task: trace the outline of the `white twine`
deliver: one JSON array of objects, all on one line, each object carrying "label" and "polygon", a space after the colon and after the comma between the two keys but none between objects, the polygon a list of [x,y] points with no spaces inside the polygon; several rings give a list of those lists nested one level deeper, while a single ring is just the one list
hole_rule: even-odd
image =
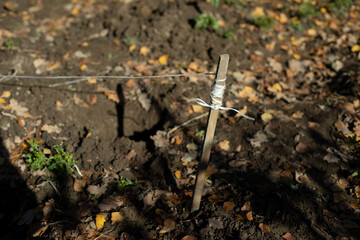
[{"label": "white twine", "polygon": [[210,95],[211,101],[211,105],[208,104],[203,100],[199,98],[196,98],[195,101],[197,104],[202,106],[211,108],[213,110],[230,110],[234,111],[238,113],[245,118],[249,120],[253,120],[254,121],[255,119],[244,114],[238,110],[233,108],[226,107],[222,107],[222,102],[224,94],[226,87],[225,85],[220,85],[216,83],[221,82],[225,82],[226,78],[222,79],[216,79],[214,84],[212,86]]}]

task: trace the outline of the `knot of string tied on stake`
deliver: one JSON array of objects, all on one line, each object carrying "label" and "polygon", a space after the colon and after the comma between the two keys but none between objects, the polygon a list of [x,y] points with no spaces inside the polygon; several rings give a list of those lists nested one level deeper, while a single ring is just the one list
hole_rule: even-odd
[{"label": "knot of string tied on stake", "polygon": [[222,102],[224,94],[226,88],[225,84],[223,85],[217,84],[220,82],[225,82],[226,78],[222,79],[215,79],[215,81],[213,85],[212,86],[210,94],[211,101],[211,105],[206,103],[205,101],[199,98],[196,98],[195,101],[197,104],[202,106],[211,108],[213,110],[230,110],[234,111],[238,113],[245,118],[249,120],[253,120],[254,121],[255,119],[244,114],[238,110],[233,108],[225,107],[222,106]]}]

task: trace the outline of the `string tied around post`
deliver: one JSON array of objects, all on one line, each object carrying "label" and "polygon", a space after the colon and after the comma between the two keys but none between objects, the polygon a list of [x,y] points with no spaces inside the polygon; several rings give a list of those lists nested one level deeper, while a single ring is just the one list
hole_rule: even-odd
[{"label": "string tied around post", "polygon": [[210,95],[211,101],[211,105],[208,104],[203,100],[199,98],[196,98],[195,101],[198,105],[200,105],[204,107],[208,107],[214,110],[230,110],[234,111],[238,113],[245,118],[249,120],[253,120],[254,121],[255,119],[244,114],[238,110],[233,108],[225,107],[222,106],[222,102],[224,94],[226,88],[225,84],[223,85],[217,84],[220,82],[225,82],[226,78],[222,79],[215,79],[215,83],[212,85]]}]

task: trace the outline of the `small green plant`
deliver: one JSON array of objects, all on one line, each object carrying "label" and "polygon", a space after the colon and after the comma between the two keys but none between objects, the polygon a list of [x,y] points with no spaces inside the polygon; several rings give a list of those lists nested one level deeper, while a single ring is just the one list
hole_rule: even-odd
[{"label": "small green plant", "polygon": [[135,45],[138,41],[136,37],[129,37],[127,35],[123,41],[126,45],[131,46],[131,45]]},{"label": "small green plant", "polygon": [[121,193],[122,192],[127,188],[131,188],[135,190],[142,189],[142,186],[136,182],[138,181],[136,179],[134,182],[126,178],[123,178],[122,175],[118,183],[118,189]]},{"label": "small green plant", "polygon": [[335,0],[328,4],[328,6],[330,11],[331,11],[337,14],[342,14],[346,11],[351,7],[353,3],[352,0]]},{"label": "small green plant", "polygon": [[220,0],[211,0],[211,2],[210,2],[214,7],[218,7],[220,4]]},{"label": "small green plant", "polygon": [[269,29],[273,27],[274,23],[274,20],[268,16],[262,16],[260,17],[254,17],[253,19],[253,23],[258,26],[265,29]]},{"label": "small green plant", "polygon": [[195,25],[194,28],[197,29],[209,29],[209,27],[213,28],[214,30],[218,30],[220,27],[218,23],[216,18],[214,16],[206,14],[200,14],[196,16],[194,20],[195,21]]},{"label": "small green plant", "polygon": [[3,45],[5,47],[9,49],[12,49],[18,46],[18,43],[17,43],[12,40],[4,40]]},{"label": "small green plant", "polygon": [[76,160],[74,160],[72,154],[64,150],[63,144],[57,145],[54,146],[54,154],[48,157],[46,155],[44,152],[44,148],[42,145],[38,144],[36,138],[27,141],[29,148],[25,155],[25,161],[32,172],[37,170],[41,170],[45,168],[48,171],[53,173],[57,175],[64,175],[69,174],[73,172],[73,167],[76,163]]},{"label": "small green plant", "polygon": [[47,166],[50,171],[59,174],[69,174],[73,172],[74,171],[73,167],[76,163],[76,160],[74,160],[72,154],[64,150],[63,143],[59,145],[55,145],[54,148],[55,154],[51,157],[49,159],[50,161],[48,166]]},{"label": "small green plant", "polygon": [[204,135],[205,133],[205,131],[204,130],[200,130],[195,132],[195,136],[200,136],[200,137]]},{"label": "small green plant", "polygon": [[224,34],[224,37],[234,42],[235,44],[236,40],[235,30],[234,29],[232,30],[228,30],[224,31],[223,36]]},{"label": "small green plant", "polygon": [[25,156],[25,162],[29,164],[28,165],[30,168],[32,172],[37,170],[45,168],[48,164],[48,159],[43,152],[43,148],[42,146],[37,144],[36,138],[32,139],[34,140],[30,140],[27,142],[29,146],[29,149]]},{"label": "small green plant", "polygon": [[299,7],[299,14],[303,17],[311,17],[317,15],[318,13],[316,6],[310,1],[309,1],[302,3]]}]

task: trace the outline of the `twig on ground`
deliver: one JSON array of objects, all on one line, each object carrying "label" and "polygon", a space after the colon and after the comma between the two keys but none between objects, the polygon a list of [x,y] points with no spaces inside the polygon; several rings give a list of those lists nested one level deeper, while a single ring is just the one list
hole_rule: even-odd
[{"label": "twig on ground", "polygon": [[208,111],[207,113],[202,114],[187,121],[181,124],[176,126],[170,130],[169,130],[167,134],[167,138],[169,138],[171,134],[181,127],[185,126],[192,122],[193,121],[200,119],[208,115]]},{"label": "twig on ground", "polygon": [[74,167],[79,175],[82,177],[83,177],[83,175],[80,170],[78,166],[75,164]]},{"label": "twig on ground", "polygon": [[54,189],[59,196],[61,196],[59,192],[55,186],[51,181],[48,181],[48,182]]}]

